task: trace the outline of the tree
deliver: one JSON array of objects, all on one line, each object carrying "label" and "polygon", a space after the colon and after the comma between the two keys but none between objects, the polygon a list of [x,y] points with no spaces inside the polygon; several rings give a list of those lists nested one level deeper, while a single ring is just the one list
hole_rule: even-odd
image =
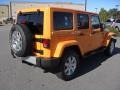
[{"label": "tree", "polygon": [[119,16],[120,15],[120,11],[117,10],[119,9],[114,8],[112,9],[111,9],[108,11],[109,15],[109,17],[111,17],[115,18]]},{"label": "tree", "polygon": [[100,18],[102,22],[104,22],[108,19],[108,15],[109,16],[107,11],[103,8],[102,7],[99,13]]}]

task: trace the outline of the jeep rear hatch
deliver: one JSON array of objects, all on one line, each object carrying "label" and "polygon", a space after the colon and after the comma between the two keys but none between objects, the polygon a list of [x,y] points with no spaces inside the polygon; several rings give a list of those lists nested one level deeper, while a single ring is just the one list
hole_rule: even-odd
[{"label": "jeep rear hatch", "polygon": [[23,24],[27,25],[27,26],[33,34],[36,34],[43,35],[43,23],[44,17],[43,12],[39,11],[40,12],[28,12],[24,13],[20,12],[18,15],[17,22],[19,24]]}]

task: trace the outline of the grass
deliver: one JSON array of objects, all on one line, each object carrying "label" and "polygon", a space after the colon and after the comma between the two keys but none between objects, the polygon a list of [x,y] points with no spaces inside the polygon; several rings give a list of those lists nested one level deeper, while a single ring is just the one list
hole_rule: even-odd
[{"label": "grass", "polygon": [[109,27],[106,28],[110,30],[108,31],[114,32],[118,38],[119,36],[120,38],[120,32],[118,31],[114,28],[109,26]]}]

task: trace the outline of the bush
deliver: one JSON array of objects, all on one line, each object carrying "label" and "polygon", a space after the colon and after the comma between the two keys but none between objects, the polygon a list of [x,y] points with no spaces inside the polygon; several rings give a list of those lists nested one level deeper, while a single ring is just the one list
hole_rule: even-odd
[{"label": "bush", "polygon": [[109,26],[105,28],[109,29],[109,31],[113,32],[117,35],[115,36],[119,36],[120,38],[120,32],[115,29],[115,28]]}]

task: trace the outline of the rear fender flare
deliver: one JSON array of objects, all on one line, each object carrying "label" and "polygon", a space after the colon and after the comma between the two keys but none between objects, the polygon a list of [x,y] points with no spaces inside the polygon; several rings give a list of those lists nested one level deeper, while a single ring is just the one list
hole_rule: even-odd
[{"label": "rear fender flare", "polygon": [[[79,45],[77,41],[75,40],[71,40],[69,41],[65,41],[58,43],[58,44],[55,51],[54,56],[55,57],[62,57],[62,55],[64,51],[64,49],[68,47],[77,45],[78,46]],[[80,47],[79,49],[81,50]],[[82,54],[82,53],[81,52],[81,54]]]}]

